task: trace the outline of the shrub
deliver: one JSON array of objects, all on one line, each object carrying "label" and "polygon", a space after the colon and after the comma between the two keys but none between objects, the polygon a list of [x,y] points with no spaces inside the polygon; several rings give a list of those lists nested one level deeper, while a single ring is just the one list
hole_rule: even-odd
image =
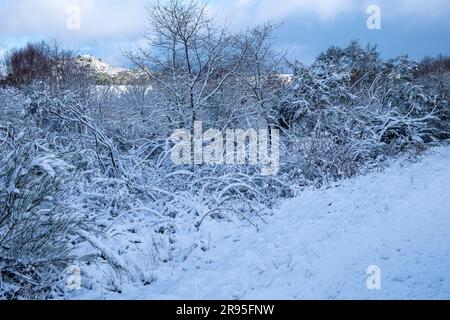
[{"label": "shrub", "polygon": [[[33,141],[22,144],[10,141],[1,146],[2,157],[0,161],[0,299],[32,299],[45,298],[49,296],[53,285],[72,258],[69,243],[69,237],[77,227],[78,223],[69,212],[56,198],[69,166],[66,162],[43,150],[44,148]],[[4,142],[12,137],[6,136]]]}]

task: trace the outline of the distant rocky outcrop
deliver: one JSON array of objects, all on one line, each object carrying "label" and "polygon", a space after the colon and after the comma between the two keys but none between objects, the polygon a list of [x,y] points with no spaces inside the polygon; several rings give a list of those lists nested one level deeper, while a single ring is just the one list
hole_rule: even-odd
[{"label": "distant rocky outcrop", "polygon": [[141,72],[134,70],[124,68],[120,67],[112,66],[105,62],[101,59],[88,55],[79,55],[76,59],[79,67],[84,69],[89,72],[93,73],[98,84],[108,84],[123,85],[130,84],[140,79],[145,76]]}]

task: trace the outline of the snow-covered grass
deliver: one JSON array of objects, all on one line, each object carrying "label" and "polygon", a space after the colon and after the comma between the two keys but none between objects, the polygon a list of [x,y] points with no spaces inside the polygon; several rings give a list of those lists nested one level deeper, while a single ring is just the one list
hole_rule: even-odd
[{"label": "snow-covered grass", "polygon": [[[300,193],[298,197],[284,202],[268,216],[264,217],[267,223],[257,231],[253,228],[220,220],[209,219],[204,222],[198,233],[191,236],[204,240],[201,249],[195,246],[184,261],[157,269],[156,282],[144,287],[125,286],[122,294],[112,293],[107,295],[97,292],[78,292],[72,298],[117,299],[440,299],[450,299],[450,146],[429,150],[420,162],[404,158],[392,162],[386,170],[374,172],[319,189],[309,188]],[[381,290],[371,290],[367,288],[367,267],[377,265],[381,270]]]}]

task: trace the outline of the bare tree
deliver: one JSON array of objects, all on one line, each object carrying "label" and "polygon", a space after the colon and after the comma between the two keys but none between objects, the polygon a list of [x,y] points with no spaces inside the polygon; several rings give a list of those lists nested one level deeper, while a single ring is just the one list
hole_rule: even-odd
[{"label": "bare tree", "polygon": [[[243,63],[239,71],[239,78],[248,91],[248,96],[251,109],[264,120],[269,128],[277,123],[273,117],[272,112],[279,100],[277,93],[279,94],[287,80],[280,71],[285,63],[285,52],[277,52],[273,47],[274,33],[279,26],[267,23],[262,25],[256,26],[248,30],[241,40],[241,49],[245,54]],[[259,118],[255,117],[256,121]]]},{"label": "bare tree", "polygon": [[4,67],[6,76],[2,83],[8,85],[19,87],[30,85],[34,82],[41,82],[48,86],[51,92],[56,92],[69,89],[85,93],[86,97],[92,93],[90,90],[94,82],[94,76],[91,71],[79,65],[74,52],[63,48],[61,44],[55,40],[32,43],[28,43],[25,47],[10,50],[4,57]]},{"label": "bare tree", "polygon": [[217,27],[207,14],[206,9],[206,4],[193,1],[185,3],[179,0],[171,0],[167,2],[157,1],[147,6],[150,25],[144,35],[148,43],[148,48],[140,48],[135,52],[130,52],[126,55],[137,67],[151,78],[155,84],[155,90],[162,93],[159,98],[167,121],[172,125],[192,126],[195,120],[200,120],[201,112],[207,107],[214,108],[218,106],[212,103],[235,73],[243,58],[243,52],[239,50],[237,37],[229,34],[226,27]]}]

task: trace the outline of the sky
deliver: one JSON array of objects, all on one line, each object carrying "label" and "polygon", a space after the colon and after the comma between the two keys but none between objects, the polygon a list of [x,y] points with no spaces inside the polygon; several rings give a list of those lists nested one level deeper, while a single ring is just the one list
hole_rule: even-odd
[{"label": "sky", "polygon": [[[288,49],[290,59],[297,59],[306,63],[312,62],[317,55],[331,45],[344,45],[355,39],[359,39],[363,43],[377,44],[385,58],[406,54],[415,59],[419,59],[427,55],[450,54],[450,0],[210,0],[208,4],[208,14],[220,23],[227,23],[232,31],[243,30],[254,25],[269,21],[282,25],[277,29],[275,46],[280,49]],[[0,56],[11,48],[21,46],[29,41],[48,39],[57,39],[67,47],[80,53],[94,55],[113,65],[127,65],[127,61],[122,52],[142,42],[142,34],[148,22],[144,6],[149,0],[0,0]],[[373,12],[367,12],[368,7],[376,5],[380,10],[381,29],[368,29],[367,22]]]}]

